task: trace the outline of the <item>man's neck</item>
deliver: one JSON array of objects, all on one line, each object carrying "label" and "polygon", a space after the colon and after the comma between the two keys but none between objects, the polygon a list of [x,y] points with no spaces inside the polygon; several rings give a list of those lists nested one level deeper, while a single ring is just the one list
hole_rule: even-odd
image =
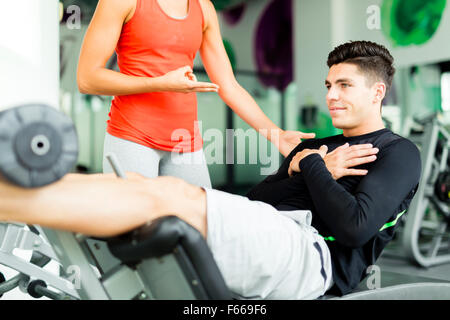
[{"label": "man's neck", "polygon": [[381,119],[378,121],[367,124],[362,125],[354,128],[348,129],[343,129],[343,134],[345,137],[349,137],[358,136],[366,134],[380,130],[386,127]]}]

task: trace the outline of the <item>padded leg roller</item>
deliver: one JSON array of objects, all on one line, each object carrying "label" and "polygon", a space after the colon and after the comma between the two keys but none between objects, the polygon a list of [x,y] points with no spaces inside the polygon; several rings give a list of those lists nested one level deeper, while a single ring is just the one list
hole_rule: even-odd
[{"label": "padded leg roller", "polygon": [[124,235],[114,238],[108,240],[108,246],[112,254],[124,263],[133,268],[138,267],[147,259],[163,257],[163,256],[173,254],[181,271],[190,285],[196,299],[231,300],[232,296],[228,289],[211,252],[204,239],[197,230],[182,220],[174,216],[167,216],[156,219],[151,223]]}]

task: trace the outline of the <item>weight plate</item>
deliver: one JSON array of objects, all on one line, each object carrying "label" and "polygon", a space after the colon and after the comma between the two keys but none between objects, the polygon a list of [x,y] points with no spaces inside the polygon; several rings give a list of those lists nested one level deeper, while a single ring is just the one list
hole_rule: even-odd
[{"label": "weight plate", "polygon": [[71,119],[54,108],[44,105],[25,105],[6,110],[0,113],[0,172],[11,182],[20,186],[29,188],[43,186],[58,180],[72,169],[76,162],[78,155],[78,140],[75,128]]}]

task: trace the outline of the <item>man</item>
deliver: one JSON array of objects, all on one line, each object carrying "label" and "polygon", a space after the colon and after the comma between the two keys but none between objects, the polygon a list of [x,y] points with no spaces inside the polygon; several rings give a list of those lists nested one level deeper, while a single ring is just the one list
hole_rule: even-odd
[{"label": "man", "polygon": [[405,212],[417,188],[420,174],[420,155],[414,144],[384,128],[381,118],[381,103],[391,84],[394,72],[392,57],[385,48],[374,43],[360,41],[343,44],[331,52],[328,61],[330,69],[325,83],[328,89],[327,102],[334,126],[343,129],[343,135],[305,141],[298,145],[285,160],[277,173],[268,177],[249,192],[248,198],[190,185],[176,178],[168,177],[146,179],[130,173],[127,180],[117,179],[110,175],[68,175],[59,182],[39,189],[25,190],[6,184],[0,184],[0,219],[18,221],[99,236],[115,235],[136,228],[145,222],[164,215],[175,215],[189,223],[204,236],[230,290],[239,298],[300,299],[315,299],[331,289],[338,294],[348,293],[361,281],[367,267],[375,262],[384,247],[393,237],[398,218]]},{"label": "man", "polygon": [[[393,58],[385,48],[370,42],[358,41],[344,44],[334,49],[329,55],[327,63],[330,68],[325,84],[328,90],[326,99],[334,127],[343,129],[343,135],[305,141],[295,148],[283,164],[277,174],[270,176],[248,193],[249,199],[265,201],[281,210],[311,209],[313,213],[312,224],[326,240],[332,258],[334,286],[332,292],[338,294],[347,294],[359,284],[366,272],[367,267],[374,264],[388,242],[393,238],[398,218],[405,213],[417,189],[421,167],[419,152],[414,144],[384,128],[381,116],[381,104],[391,84],[394,73]],[[359,150],[350,151],[350,145],[362,147],[369,142],[380,151],[375,155]]]}]

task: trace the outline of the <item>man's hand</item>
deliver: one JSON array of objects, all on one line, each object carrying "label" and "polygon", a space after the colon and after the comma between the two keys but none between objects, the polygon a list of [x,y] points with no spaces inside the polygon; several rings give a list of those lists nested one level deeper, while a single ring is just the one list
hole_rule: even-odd
[{"label": "man's hand", "polygon": [[379,149],[374,147],[370,144],[362,144],[350,146],[346,143],[327,154],[328,147],[325,145],[321,146],[320,149],[305,149],[295,155],[291,161],[288,171],[289,176],[292,176],[294,172],[300,172],[299,164],[302,159],[311,154],[316,153],[322,157],[328,170],[334,179],[336,180],[344,176],[353,175],[366,175],[368,171],[363,169],[350,169],[353,167],[363,164],[375,161]]},{"label": "man's hand", "polygon": [[301,160],[311,154],[315,153],[320,154],[322,158],[324,157],[328,149],[327,146],[324,145],[319,148],[321,149],[305,149],[300,152],[299,152],[292,158],[288,171],[289,176],[292,176],[294,172],[300,172],[299,164]]},{"label": "man's hand", "polygon": [[337,180],[343,176],[354,175],[366,175],[369,171],[361,169],[350,169],[359,165],[375,161],[379,149],[374,147],[370,144],[360,144],[351,146],[347,143],[326,154],[323,159],[327,168],[332,175],[333,179]]}]

